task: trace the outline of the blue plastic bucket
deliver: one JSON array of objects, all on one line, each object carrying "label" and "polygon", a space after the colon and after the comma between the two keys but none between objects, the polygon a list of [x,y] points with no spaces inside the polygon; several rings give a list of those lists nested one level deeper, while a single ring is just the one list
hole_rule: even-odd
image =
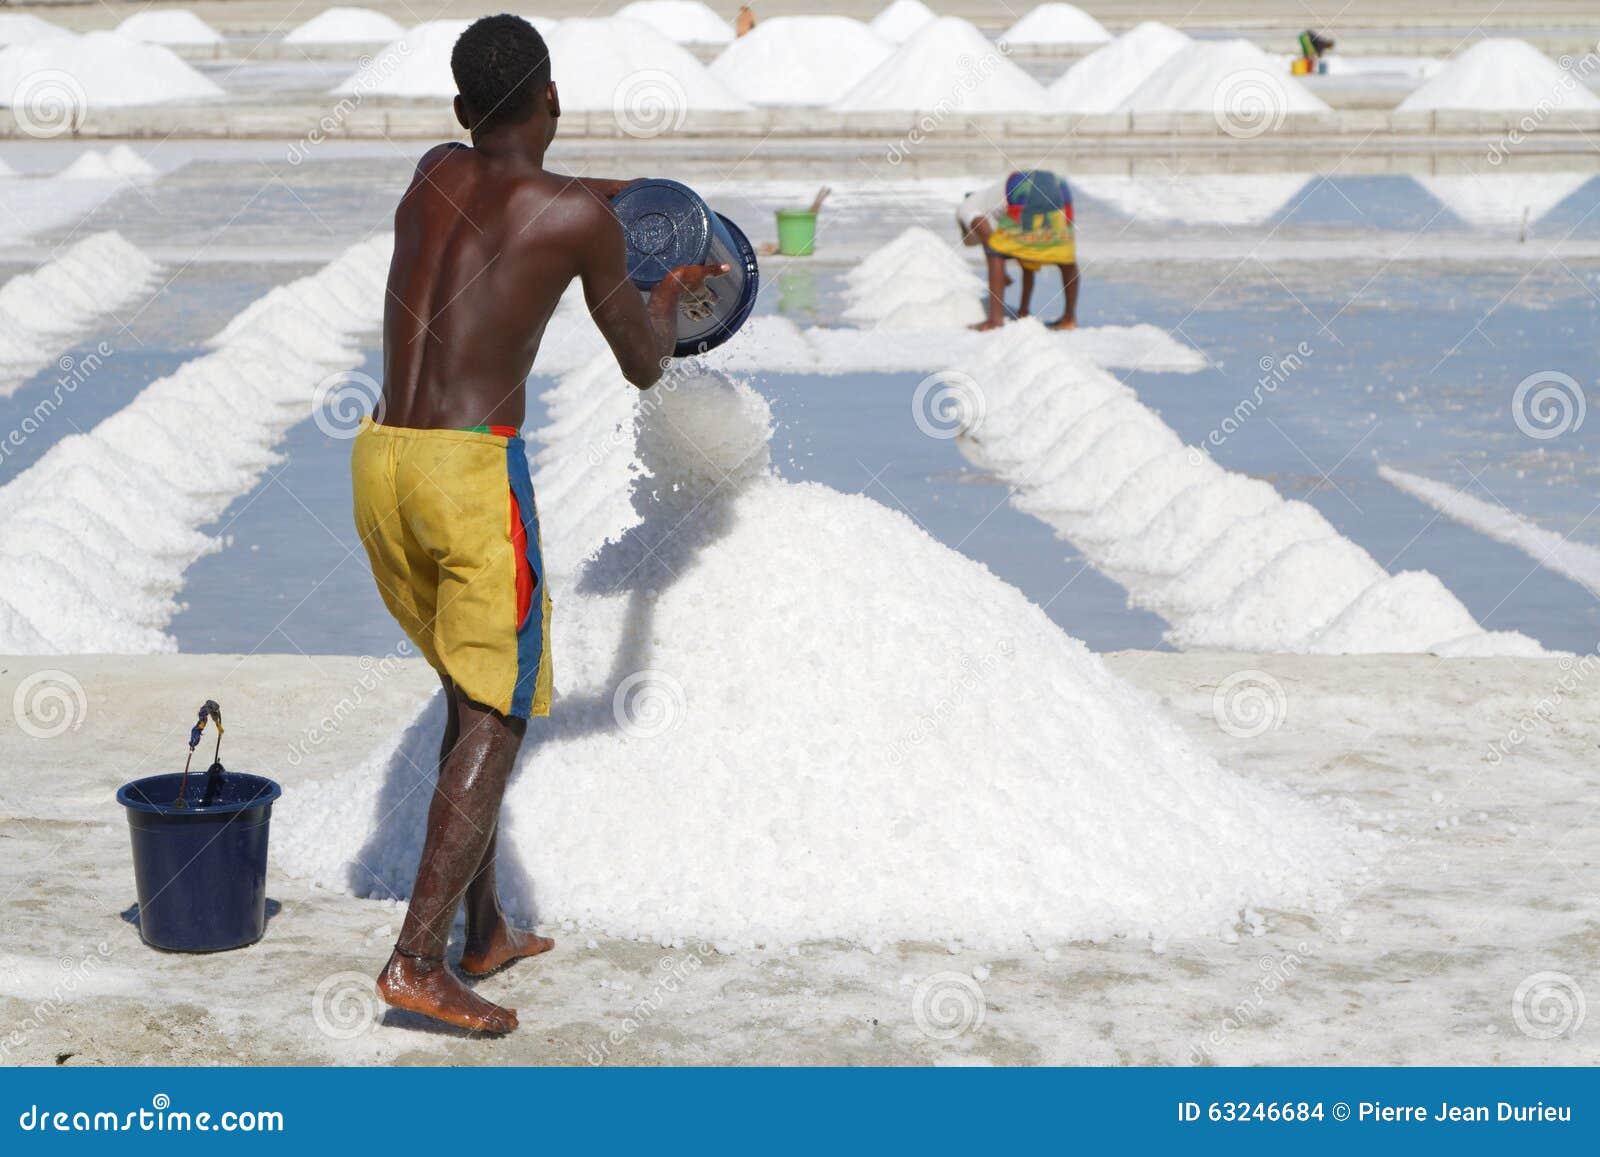
[{"label": "blue plastic bucket", "polygon": [[753,310],[759,287],[759,271],[754,247],[734,222],[712,211],[702,198],[680,182],[663,179],[644,179],[625,186],[612,200],[612,207],[625,232],[628,273],[637,288],[647,293],[675,267],[727,263],[731,272],[707,280],[701,293],[680,298],[675,357],[701,354],[725,342],[739,329]]},{"label": "blue plastic bucket", "polygon": [[214,952],[257,942],[264,934],[268,837],[272,803],[282,794],[279,784],[267,778],[243,773],[216,771],[187,776],[181,807],[177,803],[183,774],[164,774],[133,781],[118,789],[117,799],[126,809],[130,830],[142,940],[158,949],[186,952]]}]

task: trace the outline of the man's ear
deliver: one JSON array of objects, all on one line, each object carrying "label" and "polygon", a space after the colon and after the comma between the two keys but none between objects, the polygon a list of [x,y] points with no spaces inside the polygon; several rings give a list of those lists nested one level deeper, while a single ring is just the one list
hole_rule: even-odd
[{"label": "man's ear", "polygon": [[561,114],[559,96],[555,82],[553,80],[547,84],[546,97],[547,107],[552,118],[559,118]]},{"label": "man's ear", "polygon": [[472,126],[463,97],[458,94],[454,97],[453,104],[454,113],[460,125],[470,133]]}]

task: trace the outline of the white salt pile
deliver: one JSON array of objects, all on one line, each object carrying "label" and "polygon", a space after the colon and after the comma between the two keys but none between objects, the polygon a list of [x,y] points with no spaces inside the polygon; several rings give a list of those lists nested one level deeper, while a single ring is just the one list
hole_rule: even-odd
[{"label": "white salt pile", "polygon": [[1057,107],[1076,112],[1103,113],[1116,109],[1142,84],[1192,43],[1186,35],[1163,23],[1151,21],[1140,24],[1071,66],[1046,92]]},{"label": "white salt pile", "polygon": [[1031,320],[1008,327],[985,342],[978,355],[946,376],[968,395],[950,416],[964,429],[963,452],[1013,486],[1012,502],[1074,542],[1090,562],[1128,589],[1130,603],[1152,610],[1171,623],[1167,638],[1179,647],[1326,653],[1411,652],[1536,655],[1543,649],[1525,635],[1483,631],[1458,599],[1424,571],[1392,576],[1305,503],[1284,501],[1269,485],[1225,471],[1197,449],[1183,449],[1175,433],[1128,389]]},{"label": "white salt pile", "polygon": [[1520,111],[1541,109],[1600,110],[1600,97],[1591,91],[1582,75],[1567,71],[1522,39],[1485,38],[1450,60],[1438,74],[1408,95],[1397,107],[1401,110],[1469,109],[1497,111]]},{"label": "white salt pile", "polygon": [[986,284],[951,248],[926,229],[913,228],[859,264],[846,275],[844,319],[879,330],[936,329],[967,326],[984,319]]},{"label": "white salt pile", "polygon": [[870,22],[870,26],[877,35],[892,43],[902,43],[938,17],[922,0],[893,0],[890,4],[877,14]]},{"label": "white salt pile", "polygon": [[619,18],[633,20],[646,24],[662,35],[678,43],[713,44],[726,44],[736,39],[733,27],[706,4],[696,0],[633,0],[614,13]]},{"label": "white salt pile", "polygon": [[1329,106],[1286,72],[1282,64],[1245,39],[1224,41],[1197,41],[1149,75],[1118,107],[1127,112],[1205,112],[1249,135],[1278,126],[1285,115],[1328,111]]},{"label": "white salt pile", "polygon": [[154,44],[184,46],[218,44],[223,38],[220,33],[187,9],[145,9],[126,18],[117,27],[116,32],[128,38]]},{"label": "white salt pile", "polygon": [[423,22],[406,31],[403,36],[387,45],[355,73],[332,90],[336,94],[355,93],[409,97],[453,97],[457,92],[450,66],[450,57],[456,41],[471,22],[464,20],[453,19]]},{"label": "white salt pile", "polygon": [[[381,236],[353,247],[320,271],[273,291],[214,349],[144,387],[128,404],[88,432],[64,437],[0,490],[0,654],[140,653],[175,649],[164,628],[177,608],[174,599],[190,563],[218,545],[197,529],[218,517],[235,498],[248,492],[276,460],[272,446],[326,397],[336,408],[328,424],[353,421],[355,403],[372,403],[361,378],[348,376],[361,357],[348,339],[379,326],[392,237]],[[32,309],[29,317],[67,317],[65,305],[95,291],[95,286],[57,279],[13,295],[0,289],[0,312]],[[128,286],[134,278],[127,268],[99,259],[90,271],[98,284]],[[149,275],[146,261],[137,273],[140,288]],[[112,257],[120,251],[111,243],[101,242]]]},{"label": "white salt pile", "polygon": [[1264,224],[1289,206],[1312,179],[1310,173],[1219,174],[1182,173],[1178,174],[1142,173],[1137,175],[1076,173],[1071,180],[1074,188],[1096,200],[1107,203],[1131,219],[1138,221],[1248,226]]},{"label": "white salt pile", "polygon": [[547,38],[554,78],[558,83],[563,108],[613,112],[626,130],[632,127],[650,132],[672,124],[688,109],[729,110],[749,108],[747,103],[724,86],[692,53],[647,25],[628,19],[564,19]]},{"label": "white salt pile", "polygon": [[400,24],[385,14],[369,8],[340,6],[327,9],[289,31],[283,38],[285,43],[302,44],[389,43],[402,37],[405,30]]},{"label": "white salt pile", "polygon": [[888,60],[832,106],[842,110],[950,111],[972,113],[1044,110],[1048,103],[1043,87],[1006,57],[971,24],[958,18],[937,18],[910,37]]},{"label": "white salt pile", "polygon": [[1012,25],[1000,38],[1002,42],[1014,45],[1050,45],[1103,44],[1113,39],[1100,22],[1080,8],[1068,3],[1045,3],[1035,7]]},{"label": "white salt pile", "polygon": [[759,22],[751,32],[729,45],[710,66],[710,73],[731,91],[752,104],[785,106],[828,105],[836,102],[891,56],[894,47],[859,21],[840,16],[776,17]]},{"label": "white salt pile", "polygon": [[28,44],[40,39],[68,37],[72,34],[65,29],[31,14],[23,13],[0,13],[0,45]]},{"label": "white salt pile", "polygon": [[114,231],[87,236],[36,269],[13,277],[0,290],[0,396],[10,395],[30,375],[65,352],[82,332],[103,316],[137,301],[149,288],[157,271],[154,263]]},{"label": "white salt pile", "polygon": [[[529,738],[504,804],[499,873],[502,892],[517,915],[667,943],[691,937],[729,949],[836,937],[871,947],[911,939],[1019,952],[1081,938],[1230,936],[1244,907],[1305,908],[1325,904],[1373,846],[1316,806],[1226,772],[1185,737],[1152,699],[1119,680],[1019,593],[884,506],[812,483],[786,484],[768,470],[770,411],[756,394],[712,376],[676,378],[639,397],[628,390],[608,358],[567,378],[553,391],[538,477],[561,620],[555,711]],[[437,697],[404,732],[360,767],[286,796],[276,856],[284,870],[357,895],[407,895],[415,870],[444,712]],[[815,565],[821,557],[851,559],[843,570]],[[607,543],[574,573],[567,567]]]},{"label": "white salt pile", "polygon": [[136,180],[155,176],[158,170],[127,144],[117,144],[107,151],[87,150],[57,174],[60,179],[83,180],[106,180],[113,181]]},{"label": "white salt pile", "polygon": [[1538,221],[1592,180],[1592,174],[1577,172],[1493,172],[1419,176],[1415,179],[1464,223],[1487,228],[1515,229]]},{"label": "white salt pile", "polygon": [[144,43],[113,32],[92,32],[80,37],[47,38],[0,50],[0,106],[29,109],[35,120],[81,115],[85,108],[131,106],[185,100],[206,99],[222,95],[222,89],[174,54],[168,47]]}]

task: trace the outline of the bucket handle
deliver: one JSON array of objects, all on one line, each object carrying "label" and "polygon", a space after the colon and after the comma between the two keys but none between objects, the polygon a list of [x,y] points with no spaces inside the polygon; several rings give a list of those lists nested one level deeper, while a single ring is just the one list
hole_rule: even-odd
[{"label": "bucket handle", "polygon": [[[220,762],[220,743],[224,729],[220,707],[216,701],[208,699],[199,709],[196,722],[190,732],[186,762],[177,797],[172,806],[179,809],[185,808],[184,794],[194,752],[199,743],[208,720],[215,722],[217,732],[212,765],[208,769],[208,794],[217,782],[216,776],[224,770]],[[203,797],[202,806],[207,801]]]}]

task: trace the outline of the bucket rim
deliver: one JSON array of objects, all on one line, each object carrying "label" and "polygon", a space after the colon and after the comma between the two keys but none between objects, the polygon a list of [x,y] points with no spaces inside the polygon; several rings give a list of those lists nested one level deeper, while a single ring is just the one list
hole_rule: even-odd
[{"label": "bucket rim", "polygon": [[[263,787],[248,801],[227,801],[204,806],[190,804],[181,808],[151,801],[145,791],[136,797],[133,793],[141,787],[159,780],[175,778],[178,773],[163,773],[130,781],[122,785],[116,793],[117,802],[129,810],[154,815],[180,817],[212,816],[233,814],[270,804],[282,796],[282,786],[270,778],[243,772],[223,771],[221,775],[235,779],[256,781]],[[202,772],[190,777],[202,781],[206,773]]]}]

